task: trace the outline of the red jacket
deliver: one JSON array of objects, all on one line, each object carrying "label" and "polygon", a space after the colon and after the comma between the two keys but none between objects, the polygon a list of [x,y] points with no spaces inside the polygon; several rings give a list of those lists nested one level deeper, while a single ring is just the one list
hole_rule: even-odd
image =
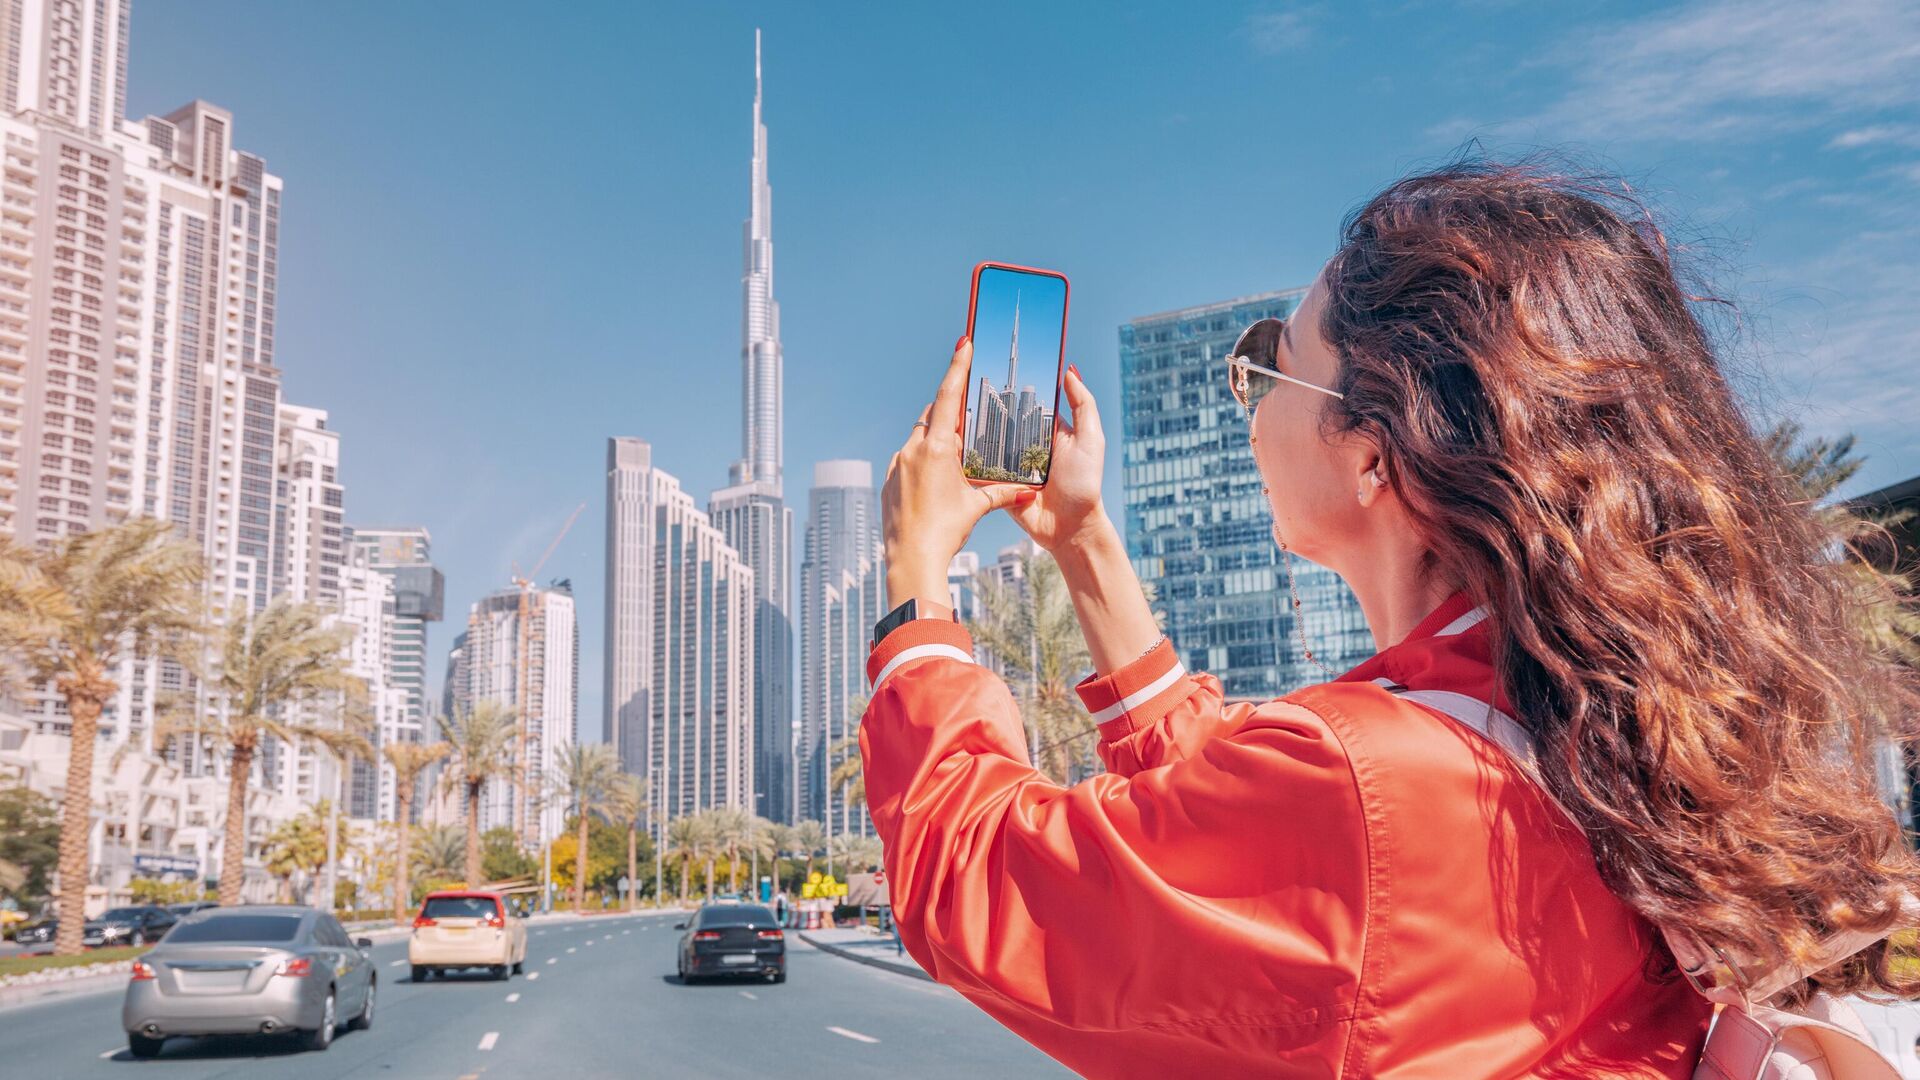
[{"label": "red jacket", "polygon": [[1454,597],[1403,641],[1338,679],[1265,704],[1224,704],[1217,679],[1185,673],[1170,645],[1078,689],[1100,726],[1099,752],[1111,772],[1065,788],[1029,767],[1025,727],[1003,681],[973,662],[970,636],[957,624],[923,619],[893,632],[870,656],[868,674],[876,686],[860,730],[867,798],[885,847],[892,900],[907,950],[933,975],[1057,1060],[1088,1076],[1690,1077],[1711,1008],[1682,981],[1647,977],[1657,935],[1602,885],[1585,839],[1493,744],[1438,713],[1391,695],[1375,678],[1415,689],[1453,690],[1499,704],[1485,627],[1464,597]]}]

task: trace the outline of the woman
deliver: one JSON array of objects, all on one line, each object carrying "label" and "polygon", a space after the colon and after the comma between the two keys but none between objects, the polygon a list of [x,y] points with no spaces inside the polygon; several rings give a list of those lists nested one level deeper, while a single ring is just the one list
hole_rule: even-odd
[{"label": "woman", "polygon": [[[1871,737],[1914,705],[1908,687],[1860,642],[1853,596],[1829,567],[1826,536],[1782,479],[1743,418],[1657,231],[1603,189],[1529,168],[1467,163],[1397,182],[1358,211],[1290,322],[1250,327],[1229,366],[1281,548],[1336,570],[1356,593],[1380,652],[1348,674],[1266,704],[1224,704],[1217,680],[1185,669],[1157,627],[1099,495],[1105,446],[1099,412],[1076,370],[1066,376],[1074,423],[1059,430],[1049,486],[972,488],[961,477],[956,429],[971,349],[962,339],[938,396],[890,467],[884,499],[889,599],[919,598],[918,618],[883,620],[868,672],[876,686],[861,729],[866,784],[904,940],[925,968],[1059,1061],[1090,1075],[1690,1076],[1710,1010],[1678,975],[1656,926],[1768,966],[1801,955],[1834,930],[1888,927],[1920,874],[1871,783]],[[1065,789],[1032,770],[1014,701],[940,609],[947,565],[981,515],[1002,506],[1059,563],[1097,671],[1080,687],[1110,772]],[[1881,943],[1818,975],[1822,987],[1915,995]],[[1428,703],[1445,700],[1488,703],[1522,735],[1497,745]]]}]

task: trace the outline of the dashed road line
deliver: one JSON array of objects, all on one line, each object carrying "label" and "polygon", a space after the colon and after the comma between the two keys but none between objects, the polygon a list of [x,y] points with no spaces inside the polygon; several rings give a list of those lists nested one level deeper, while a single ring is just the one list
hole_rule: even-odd
[{"label": "dashed road line", "polygon": [[546,961],[547,964],[550,965],[557,963],[558,957],[549,957]]},{"label": "dashed road line", "polygon": [[758,1000],[757,995],[756,995],[749,991],[743,990],[739,990],[740,995],[750,1000]]},{"label": "dashed road line", "polygon": [[118,1047],[99,1054],[100,1059],[109,1059],[116,1056],[126,1049],[125,1047]]},{"label": "dashed road line", "polygon": [[877,1038],[836,1026],[828,1026],[826,1030],[856,1041],[872,1044],[879,1042]]},{"label": "dashed road line", "polygon": [[497,1042],[499,1037],[499,1032],[495,1031],[490,1031],[483,1036],[478,1045],[478,1049],[482,1051],[489,1051],[493,1049]]},{"label": "dashed road line", "polygon": [[577,951],[575,947],[568,947],[566,951],[570,954],[574,953]]},{"label": "dashed road line", "polygon": [[540,976],[538,972],[532,972],[525,976],[528,981],[536,981]]},{"label": "dashed road line", "polygon": [[514,1003],[520,1000],[521,994],[516,992],[508,995],[506,999],[507,1003]]},{"label": "dashed road line", "polygon": [[403,959],[397,959],[390,962],[389,966],[392,967],[403,966],[407,961]]}]

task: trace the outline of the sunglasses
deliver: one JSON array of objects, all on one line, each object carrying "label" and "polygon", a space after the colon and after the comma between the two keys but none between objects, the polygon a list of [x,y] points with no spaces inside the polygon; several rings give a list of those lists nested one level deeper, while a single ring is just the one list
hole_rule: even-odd
[{"label": "sunglasses", "polygon": [[1282,319],[1266,318],[1254,322],[1243,331],[1225,360],[1229,367],[1229,385],[1236,400],[1251,414],[1261,399],[1281,382],[1291,383],[1338,399],[1345,398],[1342,393],[1286,375],[1278,370],[1277,357],[1286,324]]}]

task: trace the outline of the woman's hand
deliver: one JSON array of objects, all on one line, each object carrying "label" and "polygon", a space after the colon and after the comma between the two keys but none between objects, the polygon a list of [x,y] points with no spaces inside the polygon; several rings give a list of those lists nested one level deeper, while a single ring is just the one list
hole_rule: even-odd
[{"label": "woman's hand", "polygon": [[970,339],[961,338],[935,398],[889,465],[882,500],[888,603],[895,606],[910,597],[947,602],[947,568],[981,518],[994,509],[1033,501],[1034,489],[1017,484],[974,485],[965,478],[961,458],[961,413],[972,352]]},{"label": "woman's hand", "polygon": [[1065,397],[1072,411],[1072,423],[1060,419],[1055,435],[1047,480],[1035,500],[1011,508],[1010,516],[1044,549],[1058,557],[1064,548],[1086,543],[1097,535],[1115,532],[1103,508],[1102,491],[1105,441],[1095,401],[1075,366],[1069,365],[1064,381]]}]

